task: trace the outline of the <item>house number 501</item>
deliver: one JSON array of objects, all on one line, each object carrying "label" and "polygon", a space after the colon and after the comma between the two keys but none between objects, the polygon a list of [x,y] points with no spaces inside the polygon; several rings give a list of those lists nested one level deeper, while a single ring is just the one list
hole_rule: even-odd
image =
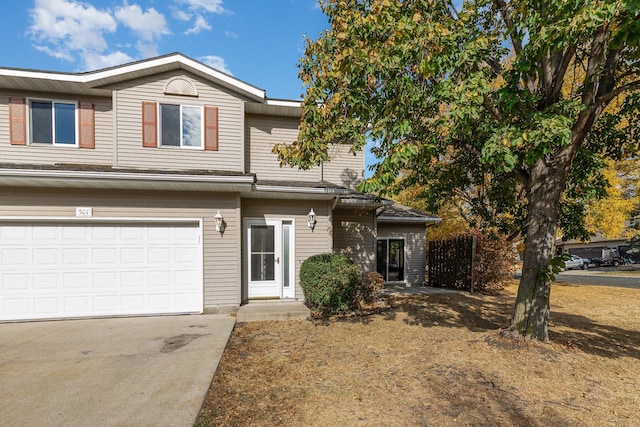
[{"label": "house number 501", "polygon": [[92,208],[88,207],[76,207],[76,217],[92,217]]}]

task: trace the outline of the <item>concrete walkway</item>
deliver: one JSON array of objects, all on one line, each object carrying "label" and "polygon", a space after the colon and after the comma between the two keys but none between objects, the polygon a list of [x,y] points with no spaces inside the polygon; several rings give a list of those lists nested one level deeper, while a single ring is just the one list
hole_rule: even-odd
[{"label": "concrete walkway", "polygon": [[183,316],[94,319],[0,324],[0,425],[5,426],[192,426],[196,418],[235,323],[235,317],[227,315],[189,315]]},{"label": "concrete walkway", "polygon": [[270,320],[305,320],[310,318],[310,311],[302,301],[270,300],[252,301],[240,307],[237,313],[237,322],[267,321]]}]

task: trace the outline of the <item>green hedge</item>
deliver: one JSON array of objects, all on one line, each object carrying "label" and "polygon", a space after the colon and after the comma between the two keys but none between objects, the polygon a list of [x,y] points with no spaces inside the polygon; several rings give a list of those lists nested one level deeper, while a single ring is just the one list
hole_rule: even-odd
[{"label": "green hedge", "polygon": [[335,314],[350,312],[356,303],[356,298],[360,291],[362,284],[362,273],[352,260],[342,254],[324,253],[309,257],[302,264],[300,270],[300,282],[305,294],[306,304],[315,315],[326,317]]}]

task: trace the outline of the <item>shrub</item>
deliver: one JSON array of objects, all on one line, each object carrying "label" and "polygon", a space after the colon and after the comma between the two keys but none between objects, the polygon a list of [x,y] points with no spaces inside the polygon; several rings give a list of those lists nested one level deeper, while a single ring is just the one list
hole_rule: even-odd
[{"label": "shrub", "polygon": [[302,264],[300,270],[300,282],[304,292],[307,306],[311,309],[313,314],[327,317],[331,315],[349,312],[354,307],[355,299],[362,286],[362,275],[360,270],[351,259],[341,254],[325,253],[309,257]]},{"label": "shrub", "polygon": [[507,240],[504,236],[496,235],[488,235],[476,230],[470,230],[468,233],[476,236],[476,254],[474,262],[474,290],[496,290],[503,289],[508,279],[513,277],[514,266],[517,259],[517,252],[512,243]]},{"label": "shrub", "polygon": [[368,272],[363,274],[363,279],[362,286],[358,298],[358,303],[371,304],[377,302],[380,296],[380,292],[384,286],[384,278],[380,273],[376,272]]}]

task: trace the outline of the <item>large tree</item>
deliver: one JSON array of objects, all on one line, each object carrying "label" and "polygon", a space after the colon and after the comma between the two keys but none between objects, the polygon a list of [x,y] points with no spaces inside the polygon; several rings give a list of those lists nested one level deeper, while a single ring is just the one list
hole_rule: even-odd
[{"label": "large tree", "polygon": [[[361,186],[366,191],[385,191],[408,169],[427,176],[430,183],[439,171],[431,166],[447,155],[453,160],[450,174],[440,174],[439,183],[453,179],[457,170],[479,172],[508,199],[524,198],[526,219],[522,226],[526,241],[523,272],[510,329],[516,335],[547,341],[551,276],[550,269],[559,218],[579,218],[582,200],[591,187],[590,173],[599,169],[606,157],[626,157],[632,148],[625,136],[637,135],[637,130],[620,129],[638,124],[640,8],[637,0],[489,0],[467,1],[425,0],[325,0],[320,2],[331,28],[307,44],[300,74],[306,87],[299,137],[295,143],[275,147],[283,163],[304,168],[327,160],[328,147],[334,143],[351,144],[354,151],[363,149],[367,141],[374,141],[381,159],[372,178]],[[619,115],[602,114],[615,98],[621,101]],[[572,220],[568,220],[565,229],[571,231]]]}]

